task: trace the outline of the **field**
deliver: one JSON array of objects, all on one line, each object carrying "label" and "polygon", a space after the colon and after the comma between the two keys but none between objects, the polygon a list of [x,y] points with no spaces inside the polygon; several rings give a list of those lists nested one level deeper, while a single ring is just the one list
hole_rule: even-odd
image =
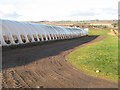
[{"label": "field", "polygon": [[114,34],[109,31],[111,30],[90,30],[89,33],[91,35],[101,35],[99,36],[104,37],[104,39],[98,42],[93,43],[86,46],[82,48],[79,48],[74,51],[68,55],[68,58],[71,64],[77,68],[81,70],[89,75],[90,75],[101,78],[114,81],[115,82],[117,82],[118,78],[118,39]]},{"label": "field", "polygon": [[[93,48],[90,46],[98,45],[98,47],[100,42],[104,45],[113,45],[111,44],[105,43],[106,41],[99,41],[104,39],[105,40],[110,37],[110,39],[112,34],[111,34],[107,36],[108,31],[99,32],[98,34],[101,33],[101,36],[92,35],[97,31],[92,31],[90,36],[66,40],[57,41],[53,42],[40,43],[33,45],[26,45],[26,47],[22,47],[16,48],[17,47],[3,48],[2,51],[2,86],[5,88],[115,88],[119,86],[116,82],[112,82],[107,80],[100,79],[102,78],[93,77],[84,73],[83,71],[77,69],[70,64],[68,59],[66,57],[72,52],[76,54],[72,55],[72,56],[76,55],[75,56],[74,60],[78,60],[75,58],[82,58],[78,61],[75,61],[77,66],[82,65],[82,66],[86,65],[88,70],[92,73],[88,68],[88,64],[92,66],[93,70],[99,69],[102,71],[100,73],[106,70],[110,70],[106,72],[110,72],[114,73],[112,75],[116,74],[117,72],[112,68],[116,68],[117,62],[115,62],[116,60],[116,56],[112,56],[110,57],[115,57],[115,58],[111,60],[109,55],[107,55],[108,53],[104,56],[103,54],[103,56],[106,61],[105,63],[109,64],[106,66],[103,64],[99,64],[97,63],[103,63],[102,60],[100,61],[102,62],[98,61],[103,57],[100,57],[100,59],[96,56],[93,58],[94,54],[95,55],[99,55],[98,50],[97,52],[96,48],[101,49],[100,47]],[[105,67],[109,67],[104,70],[101,66],[100,68],[95,68],[99,66],[99,65],[104,65]],[[88,46],[88,43],[91,50],[95,50],[88,53],[86,53],[89,48],[85,46]],[[109,59],[112,61],[113,64],[107,62],[107,59]],[[117,42],[113,40],[117,38],[113,36],[115,38],[111,41],[113,42]],[[86,57],[82,55],[87,55],[87,59],[84,58]],[[110,49],[108,52],[109,52],[114,51]],[[80,50],[76,50],[77,48],[81,48]],[[116,50],[116,46],[115,48],[113,44],[114,49],[112,49]],[[94,68],[94,64],[96,64],[96,67]],[[117,55],[115,51],[114,55]],[[105,58],[108,56],[109,56],[106,60]],[[105,48],[103,45],[103,50]],[[85,62],[81,61],[83,60],[87,62]],[[97,62],[94,60],[98,60]],[[93,59],[96,58],[98,58],[98,59]],[[108,48],[112,47],[112,46],[111,46]],[[84,66],[83,69],[85,69]]]},{"label": "field", "polygon": [[38,88],[42,87],[47,88],[90,88],[114,88],[118,86],[116,83],[107,81],[108,80],[104,80],[94,77],[92,77],[83,73],[82,71],[78,70],[71,65],[66,58],[67,55],[71,52],[75,50],[75,48],[81,47],[81,45],[85,44],[88,42],[90,43],[94,41],[100,41],[98,40],[102,37],[90,36],[92,37],[86,37],[78,38],[70,40],[65,40],[57,42],[53,42],[42,45],[30,46],[27,47],[3,49],[3,54],[2,52],[3,57],[2,68],[3,68],[2,72],[3,76],[3,84],[2,84],[4,88]]}]

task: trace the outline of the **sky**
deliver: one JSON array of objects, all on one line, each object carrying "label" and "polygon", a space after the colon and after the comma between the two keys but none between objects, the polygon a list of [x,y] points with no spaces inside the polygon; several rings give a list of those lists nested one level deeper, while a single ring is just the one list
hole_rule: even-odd
[{"label": "sky", "polygon": [[74,21],[85,20],[93,20],[97,19],[102,20],[109,20],[118,19],[118,4],[119,0],[0,0],[0,17],[1,19],[5,19],[21,21],[44,21],[42,20],[53,21],[70,20]]}]

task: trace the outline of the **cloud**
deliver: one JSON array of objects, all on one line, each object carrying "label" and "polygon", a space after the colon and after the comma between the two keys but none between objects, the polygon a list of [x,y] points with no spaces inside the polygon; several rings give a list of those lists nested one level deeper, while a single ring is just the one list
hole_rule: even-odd
[{"label": "cloud", "polygon": [[7,13],[0,11],[0,17],[8,19],[7,18],[13,19],[17,19],[23,15],[20,15],[16,12]]},{"label": "cloud", "polygon": [[36,20],[34,21],[45,20],[73,20],[96,19],[117,19],[118,13],[117,7],[118,1],[119,0],[97,0],[77,0],[23,0],[25,1],[17,0],[1,0],[0,7],[0,19],[1,17],[3,18],[12,19],[10,18],[17,20],[23,21],[30,20],[28,21]]},{"label": "cloud", "polygon": [[5,5],[0,5],[0,18],[9,19],[16,19],[17,20],[20,16],[21,18],[21,15],[17,13],[19,12],[15,5],[9,4]]},{"label": "cloud", "polygon": [[89,11],[90,12],[86,11],[83,12],[82,11],[76,12],[68,16],[74,16],[72,17],[77,16],[85,16],[85,17],[89,16],[93,16],[97,14],[97,13]]},{"label": "cloud", "polygon": [[22,16],[18,14],[19,13],[14,12],[12,13],[5,14],[5,17],[16,18],[18,18]]},{"label": "cloud", "polygon": [[104,15],[112,16],[110,15],[117,16],[118,14],[118,10],[114,8],[89,8],[89,9],[82,11],[84,10],[75,11],[71,13],[73,14],[69,14],[69,15],[65,17],[90,17],[101,16],[102,17]]},{"label": "cloud", "polygon": [[119,0],[118,7],[118,19],[120,19],[120,2]]},{"label": "cloud", "polygon": [[112,8],[104,8],[101,10],[105,12],[103,13],[110,14],[118,14],[118,9]]}]

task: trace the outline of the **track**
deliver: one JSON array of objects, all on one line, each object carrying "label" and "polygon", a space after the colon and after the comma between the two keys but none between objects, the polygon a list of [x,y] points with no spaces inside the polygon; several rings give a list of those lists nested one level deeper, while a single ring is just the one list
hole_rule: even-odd
[{"label": "track", "polygon": [[3,87],[8,88],[21,88],[19,87],[26,88],[41,88],[39,87],[48,88],[78,88],[99,88],[97,87],[103,88],[107,87],[112,88],[117,87],[117,84],[112,82],[101,79],[95,77],[89,76],[80,71],[75,68],[67,61],[65,57],[72,51],[75,49],[75,48],[84,46],[90,43],[98,41],[103,39],[105,37],[95,36],[91,36],[87,37],[84,37],[76,39],[50,43],[46,45],[28,47],[26,48],[10,49],[3,51]]}]

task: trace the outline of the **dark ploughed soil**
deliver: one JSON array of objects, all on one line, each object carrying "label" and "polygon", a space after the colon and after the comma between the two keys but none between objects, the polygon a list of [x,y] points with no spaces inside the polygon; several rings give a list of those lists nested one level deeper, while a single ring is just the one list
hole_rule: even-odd
[{"label": "dark ploughed soil", "polygon": [[71,65],[66,59],[66,55],[67,55],[76,48],[84,46],[89,44],[90,43],[98,41],[103,39],[105,37],[97,36],[88,36],[84,37],[70,40],[66,40],[62,41],[49,43],[45,45],[41,45],[31,46],[23,48],[10,49],[6,50],[3,49],[3,87],[8,88],[20,88],[18,87],[28,88],[32,87],[33,88],[37,88],[41,87],[46,88],[106,88],[104,87],[111,88],[117,88],[117,84],[110,81],[105,80],[90,76],[83,73],[82,71],[78,70]]}]

